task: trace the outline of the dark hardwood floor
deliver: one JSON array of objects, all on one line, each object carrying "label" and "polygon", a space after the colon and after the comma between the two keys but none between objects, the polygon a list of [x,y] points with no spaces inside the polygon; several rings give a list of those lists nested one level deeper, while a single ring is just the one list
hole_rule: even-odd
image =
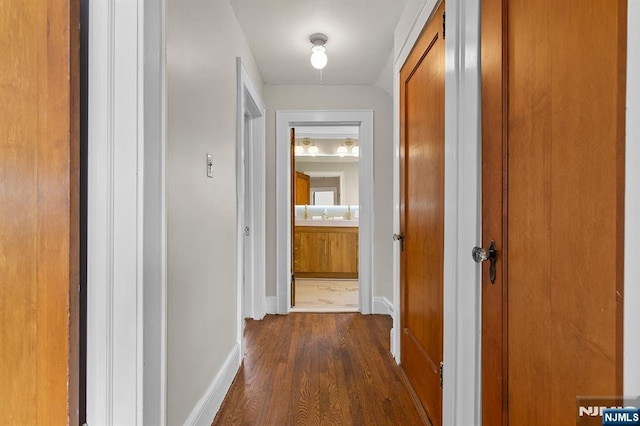
[{"label": "dark hardwood floor", "polygon": [[263,321],[248,320],[245,331],[245,356],[244,361],[212,425],[420,425],[424,424],[401,377],[399,368],[389,353],[389,334],[392,319],[388,316],[378,315],[363,316],[358,313],[292,313],[285,316],[268,315]]}]

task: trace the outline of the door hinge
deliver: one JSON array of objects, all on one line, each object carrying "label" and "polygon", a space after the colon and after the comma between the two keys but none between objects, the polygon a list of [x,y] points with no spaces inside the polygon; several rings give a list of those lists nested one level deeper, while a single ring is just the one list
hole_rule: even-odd
[{"label": "door hinge", "polygon": [[440,362],[439,369],[440,369],[439,374],[440,372],[440,388],[443,389],[443,362]]},{"label": "door hinge", "polygon": [[443,25],[442,36],[444,40],[446,38],[445,33],[446,35],[446,12],[443,12]]},{"label": "door hinge", "polygon": [[246,237],[249,237],[250,235],[250,229],[247,225],[244,229],[244,233]]}]

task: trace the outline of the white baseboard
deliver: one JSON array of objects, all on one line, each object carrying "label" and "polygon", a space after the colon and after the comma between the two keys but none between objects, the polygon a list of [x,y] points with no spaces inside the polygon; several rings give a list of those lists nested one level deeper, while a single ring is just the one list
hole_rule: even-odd
[{"label": "white baseboard", "polygon": [[268,296],[267,298],[266,296],[266,301],[265,310],[266,314],[276,314],[277,312],[277,297],[273,296]]},{"label": "white baseboard", "polygon": [[393,316],[393,305],[387,298],[383,297],[374,297],[374,301],[373,312],[375,314],[380,314],[389,315]]},{"label": "white baseboard", "polygon": [[195,406],[184,424],[186,426],[210,426],[222,403],[227,393],[240,366],[241,360],[239,346],[237,343],[227,357],[224,363],[209,386],[205,393]]}]

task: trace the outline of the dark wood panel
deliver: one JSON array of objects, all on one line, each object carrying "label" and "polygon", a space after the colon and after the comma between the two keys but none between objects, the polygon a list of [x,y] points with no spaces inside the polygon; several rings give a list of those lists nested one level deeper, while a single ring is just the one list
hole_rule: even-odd
[{"label": "dark wood panel", "polygon": [[267,315],[263,321],[248,320],[245,330],[246,357],[212,425],[291,425],[295,424],[330,425],[419,425],[423,422],[400,375],[400,371],[389,352],[389,333],[392,322],[390,316],[350,314],[305,314],[297,313],[284,316]]},{"label": "dark wood panel", "polygon": [[49,0],[44,4],[39,1],[5,1],[0,8],[0,47],[6,60],[0,61],[0,276],[0,339],[2,346],[0,353],[0,424],[78,424],[78,309],[79,201],[78,196],[79,132],[79,19],[77,2]]}]

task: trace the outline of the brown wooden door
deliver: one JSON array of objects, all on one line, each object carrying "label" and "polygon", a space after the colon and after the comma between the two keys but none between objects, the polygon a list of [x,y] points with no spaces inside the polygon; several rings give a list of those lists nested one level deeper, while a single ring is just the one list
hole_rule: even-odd
[{"label": "brown wooden door", "polygon": [[78,381],[79,181],[79,26],[78,3],[59,0],[2,0],[0,7],[0,157],[0,424],[22,425],[39,424],[78,424]]},{"label": "brown wooden door", "polygon": [[443,351],[443,262],[444,226],[444,78],[443,3],[429,22],[400,72],[401,86],[401,230],[404,235],[404,249],[401,255],[401,299],[402,307],[401,330],[401,364],[431,421],[437,425],[441,424],[442,410],[442,392],[440,382],[440,367]]},{"label": "brown wooden door", "polygon": [[614,396],[622,393],[622,322],[624,170],[624,140],[626,1],[609,0],[573,1],[565,0],[482,0],[483,246],[495,239],[498,249],[497,280],[491,285],[487,265],[483,266],[483,425],[576,425],[576,396],[595,395]]}]

